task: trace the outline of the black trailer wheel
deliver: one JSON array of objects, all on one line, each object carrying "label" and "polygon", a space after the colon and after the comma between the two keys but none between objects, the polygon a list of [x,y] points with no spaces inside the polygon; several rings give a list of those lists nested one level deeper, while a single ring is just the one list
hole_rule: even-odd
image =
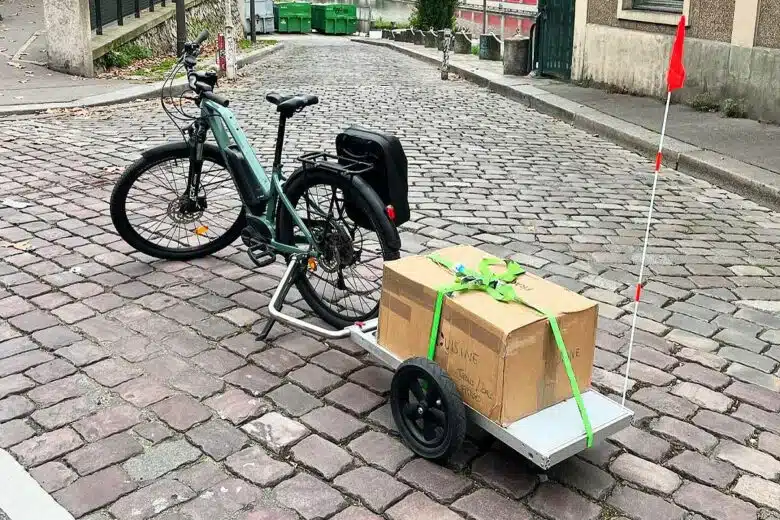
[{"label": "black trailer wheel", "polygon": [[461,447],[465,436],[467,423],[464,404],[452,380],[436,363],[425,358],[413,358],[401,363],[392,379],[390,401],[393,416],[399,432],[410,449],[423,458],[440,462],[445,461]]}]

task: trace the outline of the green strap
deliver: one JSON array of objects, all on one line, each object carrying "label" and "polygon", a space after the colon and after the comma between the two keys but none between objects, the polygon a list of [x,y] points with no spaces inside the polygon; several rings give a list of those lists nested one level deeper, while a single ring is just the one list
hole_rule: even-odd
[{"label": "green strap", "polygon": [[[430,360],[434,360],[441,319],[441,312],[445,295],[471,290],[483,290],[499,302],[515,302],[530,308],[544,316],[550,324],[557,347],[563,362],[567,377],[585,429],[588,448],[592,447],[593,441],[592,428],[560,329],[555,316],[550,312],[527,302],[516,294],[512,282],[526,271],[517,263],[510,260],[503,261],[495,258],[485,258],[479,263],[478,272],[470,271],[462,265],[456,265],[437,255],[433,254],[428,258],[455,274],[457,282],[438,289],[429,341],[428,356]],[[506,271],[499,274],[492,272],[491,265],[506,264]]]}]

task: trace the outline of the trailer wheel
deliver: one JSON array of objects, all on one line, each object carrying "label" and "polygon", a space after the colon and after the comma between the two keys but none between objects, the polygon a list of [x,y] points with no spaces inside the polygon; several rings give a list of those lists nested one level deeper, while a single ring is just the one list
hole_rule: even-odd
[{"label": "trailer wheel", "polygon": [[392,379],[390,398],[391,409],[398,431],[410,449],[421,457],[443,463],[460,448],[465,437],[467,423],[464,404],[452,380],[436,363],[425,358],[418,357],[407,360],[399,366]]}]

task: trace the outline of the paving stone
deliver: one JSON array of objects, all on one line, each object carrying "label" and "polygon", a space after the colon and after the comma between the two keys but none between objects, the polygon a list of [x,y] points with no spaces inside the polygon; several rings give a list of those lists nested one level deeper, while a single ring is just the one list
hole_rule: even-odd
[{"label": "paving stone", "polygon": [[725,396],[721,392],[716,392],[700,385],[689,382],[683,382],[672,388],[672,394],[686,399],[698,406],[718,412],[723,413],[729,410],[734,401]]},{"label": "paving stone", "polygon": [[780,476],[780,462],[772,456],[754,449],[728,441],[722,441],[716,453],[717,458],[729,462],[735,466],[745,471],[759,475],[771,480],[776,479]]},{"label": "paving stone", "polygon": [[601,467],[606,467],[607,465],[621,450],[613,444],[609,442],[603,442],[594,445],[593,447],[581,452],[578,456],[587,461]]},{"label": "paving stone", "polygon": [[463,476],[454,473],[448,469],[423,459],[415,459],[405,465],[398,474],[398,478],[410,485],[423,491],[440,502],[449,503],[466,493],[472,486],[471,481]]},{"label": "paving stone", "polygon": [[117,466],[112,466],[97,473],[81,478],[54,494],[55,499],[76,517],[78,517],[114,502],[118,498],[135,489],[135,484],[130,479],[126,472]]},{"label": "paving stone", "polygon": [[159,418],[175,430],[184,431],[199,423],[206,421],[211,417],[211,411],[199,402],[187,396],[181,395],[174,395],[152,406],[151,409]]},{"label": "paving stone", "polygon": [[673,329],[670,333],[665,336],[667,340],[682,346],[705,352],[715,352],[720,346],[718,342],[712,340],[690,332],[678,329]]},{"label": "paving stone", "polygon": [[705,410],[701,410],[692,420],[693,423],[703,428],[719,435],[725,436],[740,442],[745,442],[754,433],[754,428],[749,425],[730,417]]},{"label": "paving stone", "polygon": [[144,451],[142,447],[130,434],[121,433],[87,445],[79,450],[71,453],[66,457],[66,461],[81,475],[86,475],[125,460]]},{"label": "paving stone", "polygon": [[180,481],[191,489],[196,492],[200,492],[218,483],[228,479],[228,474],[224,472],[222,468],[210,459],[206,458],[200,462],[176,472],[172,474],[176,480]]},{"label": "paving stone", "polygon": [[174,393],[171,389],[153,380],[146,377],[140,377],[122,384],[115,389],[123,399],[138,407],[145,407],[158,402],[170,396]]},{"label": "paving stone", "polygon": [[484,480],[487,484],[515,499],[519,499],[532,492],[538,480],[520,456],[514,453],[491,451],[476,459],[472,465],[472,475]]},{"label": "paving stone", "polygon": [[49,462],[30,470],[30,474],[40,485],[47,493],[52,493],[69,485],[77,479],[79,476],[63,464],[59,462]]},{"label": "paving stone", "polygon": [[674,473],[663,467],[629,454],[622,454],[610,466],[611,472],[619,477],[643,487],[664,494],[671,494],[682,484],[682,480]]},{"label": "paving stone", "polygon": [[678,358],[696,363],[715,370],[719,371],[728,365],[728,361],[713,353],[700,351],[685,347],[683,347],[675,354]]},{"label": "paving stone", "polygon": [[[25,352],[34,351],[40,347],[27,337],[18,337],[20,338],[11,339],[7,341],[0,340],[0,360],[4,360],[11,357]],[[2,375],[5,376],[15,372],[20,372],[24,370],[24,368],[18,370],[8,371]],[[0,361],[0,367],[4,366],[2,361]]]},{"label": "paving stone", "polygon": [[287,378],[308,390],[316,394],[320,394],[333,388],[341,382],[341,378],[328,372],[316,365],[310,364],[306,365],[289,373]]},{"label": "paving stone", "polygon": [[240,424],[251,418],[253,418],[265,413],[270,410],[270,404],[263,399],[253,397],[246,393],[238,389],[232,388],[221,394],[213,397],[203,402],[215,411],[220,418],[227,420],[236,425]]},{"label": "paving stone", "polygon": [[84,371],[92,378],[101,384],[108,387],[114,387],[124,382],[132,379],[141,375],[142,373],[141,369],[134,366],[122,360],[112,358],[104,360],[92,365],[85,367]]},{"label": "paving stone", "polygon": [[592,520],[598,518],[601,513],[601,508],[580,495],[562,486],[552,483],[542,483],[527,504],[534,511],[545,516],[562,520]]},{"label": "paving stone", "polygon": [[290,351],[304,359],[312,357],[328,349],[323,343],[307,336],[297,333],[284,336],[275,342],[277,346]]},{"label": "paving stone", "polygon": [[736,381],[724,390],[724,393],[747,403],[764,409],[771,412],[776,412],[780,411],[780,393],[774,392],[765,388]]},{"label": "paving stone", "polygon": [[720,356],[735,362],[769,373],[773,371],[777,365],[776,361],[770,358],[742,349],[730,347],[723,347],[717,352]]},{"label": "paving stone", "polygon": [[64,326],[58,325],[34,332],[32,338],[46,348],[53,351],[73,344],[84,339],[81,335]]},{"label": "paving stone", "polygon": [[[742,349],[755,353],[759,353],[766,349],[767,344],[763,341],[756,339],[754,335],[750,335],[739,330],[731,329],[723,329],[713,337],[714,340]],[[723,355],[720,351],[719,355]]]},{"label": "paving stone", "polygon": [[732,414],[734,418],[747,422],[759,428],[780,434],[780,414],[770,413],[755,407],[748,404],[740,404],[736,411]]},{"label": "paving stone", "polygon": [[351,456],[343,449],[317,435],[310,435],[295,446],[291,450],[294,459],[306,466],[314,470],[328,480],[330,480],[343,471],[353,460]]},{"label": "paving stone", "polygon": [[578,458],[572,457],[552,467],[549,471],[549,475],[556,480],[568,486],[576,489],[595,499],[600,500],[610,491],[615,483],[615,480],[606,472],[593,465]]},{"label": "paving stone", "polygon": [[362,366],[361,362],[357,360],[353,357],[336,350],[331,349],[320,354],[312,358],[312,362],[339,376],[343,376],[353,371]]},{"label": "paving stone", "polygon": [[683,475],[707,485],[725,489],[737,478],[738,472],[730,465],[716,460],[712,460],[694,451],[686,451],[674,457],[665,464]]},{"label": "paving stone", "polygon": [[406,447],[403,443],[385,434],[373,431],[369,431],[354,440],[348,445],[348,449],[362,458],[369,464],[377,466],[391,473],[394,473],[414,456],[413,452]]},{"label": "paving stone", "polygon": [[307,413],[314,409],[323,405],[322,401],[300,389],[299,387],[291,383],[288,383],[268,393],[266,397],[291,416],[298,417]]},{"label": "paving stone", "polygon": [[463,518],[446,507],[431,500],[422,493],[413,493],[392,507],[387,512],[387,516],[392,520],[415,520],[419,518],[424,518],[428,520],[458,520]]},{"label": "paving stone", "polygon": [[759,449],[772,455],[780,460],[780,436],[767,432],[763,432],[759,435],[758,442]]},{"label": "paving stone", "polygon": [[[603,388],[613,392],[620,392],[622,393],[625,382],[624,376],[594,367],[592,373],[592,383],[594,386]],[[629,378],[627,385],[627,390],[628,392],[632,391],[636,383],[634,380]]]},{"label": "paving stone", "polygon": [[315,431],[336,443],[340,443],[367,428],[365,424],[351,416],[331,406],[326,406],[314,410],[301,417],[301,421]]},{"label": "paving stone", "polygon": [[512,501],[500,495],[494,491],[486,489],[479,489],[473,493],[458,500],[451,506],[454,510],[462,513],[475,520],[532,520],[532,515],[523,504],[516,501]]},{"label": "paving stone", "polygon": [[[657,368],[649,366],[639,362],[632,362],[630,367],[631,379],[656,386],[665,386],[675,381],[675,377]],[[626,365],[624,365],[619,372],[623,375],[625,375],[626,369]]]},{"label": "paving stone", "polygon": [[103,348],[89,341],[84,340],[60,349],[56,352],[61,356],[68,360],[75,365],[81,367],[97,362],[109,357],[109,353]]},{"label": "paving stone", "polygon": [[249,436],[257,440],[273,451],[277,453],[306,436],[309,432],[306,427],[299,423],[287,418],[276,412],[270,412],[255,420],[245,424],[242,428]]},{"label": "paving stone", "polygon": [[715,520],[742,520],[756,517],[757,511],[753,505],[733,497],[724,494],[710,487],[690,482],[681,487],[674,495],[674,499],[677,504]]},{"label": "paving stone", "polygon": [[30,368],[54,360],[53,356],[41,350],[34,350],[25,352],[12,356],[0,360],[0,377],[4,377],[13,374],[22,372]]},{"label": "paving stone", "polygon": [[332,515],[345,507],[347,504],[342,495],[326,484],[311,476],[303,473],[281,483],[274,488],[274,493],[279,503],[296,511],[307,520],[322,518]]},{"label": "paving stone", "polygon": [[[355,506],[351,506],[333,517],[333,520],[380,520],[382,518],[361,507]],[[286,520],[285,518],[280,520]]]},{"label": "paving stone", "polygon": [[119,520],[145,520],[193,497],[193,491],[182,483],[168,479],[163,479],[119,499],[109,508],[109,512]]},{"label": "paving stone", "polygon": [[123,467],[131,478],[136,481],[147,482],[155,479],[188,463],[193,462],[201,457],[201,452],[192,446],[186,440],[180,439],[164,442],[148,448],[145,452],[125,462]]},{"label": "paving stone", "polygon": [[245,364],[245,361],[240,357],[224,349],[213,349],[202,352],[194,357],[192,361],[206,371],[217,376],[222,376],[237,369]]},{"label": "paving stone", "polygon": [[220,346],[240,356],[245,358],[261,350],[264,344],[258,340],[254,334],[247,333],[243,333],[236,336],[225,339],[220,342]]},{"label": "paving stone", "polygon": [[685,399],[680,398],[669,393],[662,389],[652,388],[641,388],[632,395],[632,399],[664,414],[667,414],[681,419],[685,419],[693,415],[697,409],[696,405]]},{"label": "paving stone", "polygon": [[733,490],[734,493],[763,507],[771,508],[780,512],[780,485],[760,478],[748,475],[742,475]]},{"label": "paving stone", "polygon": [[63,378],[76,372],[77,368],[63,359],[56,359],[46,363],[35,367],[25,372],[25,375],[31,378],[40,384],[45,384],[55,380]]},{"label": "paving stone", "polygon": [[349,380],[359,384],[379,394],[387,394],[390,390],[390,386],[394,373],[384,368],[375,366],[368,366],[353,373],[349,376]]},{"label": "paving stone", "polygon": [[170,381],[170,385],[176,389],[184,392],[198,399],[209,397],[223,390],[225,382],[197,369],[185,371],[177,375]]},{"label": "paving stone", "polygon": [[0,400],[12,394],[21,393],[36,386],[32,380],[21,374],[15,374],[0,379]]},{"label": "paving stone", "polygon": [[10,421],[0,424],[0,448],[6,449],[27,439],[35,435],[35,431],[22,419]]},{"label": "paving stone", "polygon": [[776,392],[780,391],[780,378],[763,372],[759,370],[736,363],[732,363],[726,371],[726,374],[734,378],[769,389]]},{"label": "paving stone", "polygon": [[337,477],[334,481],[334,485],[346,493],[357,498],[370,509],[377,513],[381,513],[391,504],[395,502],[409,492],[410,488],[385,473],[370,467],[361,467]]},{"label": "paving stone", "polygon": [[611,436],[610,440],[636,454],[652,461],[657,462],[664,458],[671,448],[671,445],[665,440],[632,426],[628,427]]},{"label": "paving stone", "polygon": [[698,383],[714,390],[719,390],[727,386],[730,381],[729,377],[726,375],[701,366],[693,363],[683,363],[673,371],[673,374],[681,379]]},{"label": "paving stone", "polygon": [[225,376],[224,380],[245,390],[254,396],[261,396],[282,383],[281,379],[254,366],[249,365],[239,369]]},{"label": "paving stone", "polygon": [[163,440],[170,438],[174,435],[173,431],[158,421],[153,421],[149,422],[143,423],[133,428],[133,430],[136,434],[154,444],[156,444]]},{"label": "paving stone", "polygon": [[[32,414],[32,419],[47,430],[52,430],[61,427],[77,420],[95,411],[99,407],[93,399],[83,396],[74,399],[68,400],[42,410],[38,410]],[[2,420],[2,413],[0,413],[0,420]]]},{"label": "paving stone", "polygon": [[121,405],[108,409],[102,410],[91,416],[78,421],[72,426],[89,442],[93,442],[118,432],[128,429],[137,424],[141,421],[141,414],[137,409],[129,405]]},{"label": "paving stone", "polygon": [[686,512],[682,509],[658,496],[648,494],[627,486],[618,486],[611,496],[608,500],[608,504],[630,515],[632,519],[643,520],[665,519],[674,520],[681,520],[686,517]]},{"label": "paving stone", "polygon": [[47,312],[38,310],[35,310],[19,315],[9,319],[8,322],[16,328],[26,333],[29,333],[57,325],[58,323],[57,318]]},{"label": "paving stone", "polygon": [[371,422],[380,426],[390,432],[398,434],[398,431],[392,413],[391,407],[389,403],[386,403],[373,411],[368,415],[367,419]]},{"label": "paving stone", "polygon": [[375,408],[384,401],[383,399],[371,392],[355,384],[348,382],[324,396],[325,400],[348,410],[355,414],[363,414]]},{"label": "paving stone", "polygon": [[[279,348],[272,348],[251,356],[251,361],[263,369],[278,376],[283,376],[289,372],[306,364],[302,359],[295,354],[285,349]],[[320,355],[328,354],[326,352]]]},{"label": "paving stone", "polygon": [[671,417],[663,416],[651,426],[653,431],[687,447],[702,452],[707,453],[718,444],[718,439],[714,436],[699,428],[687,422],[681,421]]},{"label": "paving stone", "polygon": [[278,461],[272,458],[262,449],[256,446],[252,446],[230,456],[226,461],[226,466],[239,475],[253,483],[264,488],[273,486],[294,474],[294,468],[285,462]]}]

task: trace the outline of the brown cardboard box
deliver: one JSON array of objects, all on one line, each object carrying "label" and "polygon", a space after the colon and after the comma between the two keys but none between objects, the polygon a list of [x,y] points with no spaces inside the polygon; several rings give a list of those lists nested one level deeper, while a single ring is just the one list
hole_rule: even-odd
[{"label": "brown cardboard box", "polygon": [[[536,311],[517,303],[501,303],[482,291],[468,291],[444,300],[435,360],[452,378],[465,402],[490,419],[505,426],[523,417],[572,397],[571,388],[548,321]],[[454,274],[425,257],[408,257],[385,264],[378,330],[378,343],[403,359],[427,356],[428,347],[437,289],[454,282]],[[581,391],[590,386],[598,316],[597,303],[527,272],[515,282],[515,292],[523,299],[555,314]],[[482,259],[493,256],[470,246],[458,246],[437,251],[438,255],[454,263],[461,263],[474,271]],[[505,268],[497,265],[496,273]]]}]

